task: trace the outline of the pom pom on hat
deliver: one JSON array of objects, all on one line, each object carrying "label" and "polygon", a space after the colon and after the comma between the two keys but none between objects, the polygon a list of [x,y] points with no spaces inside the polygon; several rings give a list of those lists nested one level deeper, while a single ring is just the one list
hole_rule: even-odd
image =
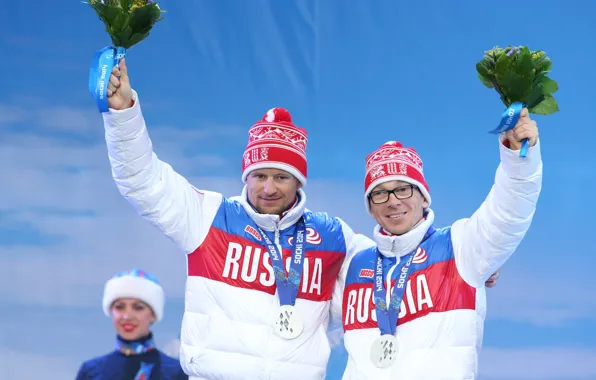
[{"label": "pom pom on hat", "polygon": [[292,120],[291,115],[288,110],[280,107],[276,107],[269,110],[263,117],[262,121],[267,122],[279,123],[286,124],[292,126]]},{"label": "pom pom on hat", "polygon": [[111,316],[111,306],[116,300],[124,298],[132,298],[137,299],[149,305],[155,314],[157,322],[161,320],[163,315],[165,300],[165,294],[156,277],[151,273],[138,269],[134,269],[118,273],[105,284],[102,306],[106,316]]},{"label": "pom pom on hat", "polygon": [[305,186],[307,177],[307,167],[306,150],[308,138],[306,130],[293,124],[290,112],[284,108],[278,107],[269,110],[262,119],[249,129],[249,140],[243,156],[242,173],[242,179],[245,183],[248,175],[252,170],[271,168],[283,170],[290,173]]}]

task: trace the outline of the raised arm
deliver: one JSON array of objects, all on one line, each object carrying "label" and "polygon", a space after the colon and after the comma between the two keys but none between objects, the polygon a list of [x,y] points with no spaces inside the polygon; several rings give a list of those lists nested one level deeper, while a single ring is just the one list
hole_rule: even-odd
[{"label": "raised arm", "polygon": [[203,240],[222,200],[222,194],[197,190],[182,176],[175,172],[170,165],[160,160],[154,152],[142,113],[138,95],[130,86],[125,60],[121,64],[121,72],[114,68],[108,88],[108,98],[109,112],[103,114],[107,147],[113,177],[120,192],[133,206],[139,214],[164,233],[186,253],[194,251]]},{"label": "raised arm", "polygon": [[[504,145],[502,141],[499,145],[501,162],[497,169],[493,187],[482,205],[470,218],[459,220],[453,224],[451,232],[457,268],[464,280],[473,286],[479,287],[509,259],[524,237],[532,222],[542,185],[542,171],[543,167],[536,123],[530,120],[526,109],[515,128],[507,133],[507,139],[511,145],[511,149]],[[519,146],[522,139],[529,137],[532,144],[526,158],[519,157]]]}]

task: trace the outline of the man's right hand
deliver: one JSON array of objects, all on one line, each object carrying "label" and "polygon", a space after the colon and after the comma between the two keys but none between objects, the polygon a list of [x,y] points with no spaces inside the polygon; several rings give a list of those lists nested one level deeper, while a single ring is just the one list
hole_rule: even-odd
[{"label": "man's right hand", "polygon": [[132,107],[132,91],[126,67],[125,59],[123,58],[120,63],[120,70],[116,67],[114,67],[110,76],[107,92],[108,102],[109,109],[122,110]]},{"label": "man's right hand", "polygon": [[497,285],[496,282],[499,277],[499,269],[494,273],[489,278],[485,283],[485,286],[488,288],[492,288],[496,286]]}]

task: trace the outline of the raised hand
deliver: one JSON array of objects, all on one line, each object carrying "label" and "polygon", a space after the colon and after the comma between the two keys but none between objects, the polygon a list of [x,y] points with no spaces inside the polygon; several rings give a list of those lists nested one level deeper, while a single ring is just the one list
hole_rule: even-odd
[{"label": "raised hand", "polygon": [[110,76],[107,92],[108,102],[109,109],[121,110],[129,108],[132,106],[132,91],[126,65],[125,59],[123,58],[120,63],[120,70],[116,67],[114,67]]},{"label": "raised hand", "polygon": [[528,108],[523,108],[520,114],[520,117],[516,124],[514,128],[506,132],[506,137],[509,141],[509,145],[510,149],[515,150],[521,150],[522,142],[525,138],[529,139],[530,146],[534,146],[536,144],[538,136],[538,132],[537,123],[530,118]]},{"label": "raised hand", "polygon": [[488,288],[492,288],[496,286],[497,284],[496,282],[499,277],[499,272],[498,270],[494,273],[493,273],[485,283],[485,286]]}]

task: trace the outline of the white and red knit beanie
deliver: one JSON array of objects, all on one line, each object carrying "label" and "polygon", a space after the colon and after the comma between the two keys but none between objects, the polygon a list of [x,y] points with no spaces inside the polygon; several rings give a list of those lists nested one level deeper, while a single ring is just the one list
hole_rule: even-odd
[{"label": "white and red knit beanie", "polygon": [[306,157],[307,131],[294,125],[290,114],[285,108],[273,108],[266,113],[263,118],[249,129],[249,140],[243,156],[242,171],[242,180],[246,183],[246,178],[251,171],[266,168],[272,168],[287,171],[298,179],[305,186],[307,178],[307,161]]},{"label": "white and red knit beanie", "polygon": [[413,148],[405,148],[401,143],[393,141],[389,141],[373,152],[366,157],[365,196],[365,206],[370,213],[370,208],[368,196],[375,187],[382,183],[392,181],[403,181],[415,185],[421,192],[430,206],[431,200],[429,189],[424,177],[423,170],[423,163],[420,157]]}]

